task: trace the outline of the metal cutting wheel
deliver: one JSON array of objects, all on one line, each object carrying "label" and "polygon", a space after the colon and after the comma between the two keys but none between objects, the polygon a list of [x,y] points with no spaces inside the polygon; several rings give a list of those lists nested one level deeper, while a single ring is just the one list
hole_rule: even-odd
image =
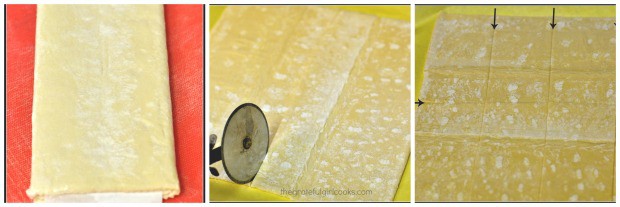
[{"label": "metal cutting wheel", "polygon": [[256,175],[267,153],[269,144],[269,131],[267,121],[261,109],[253,103],[245,103],[236,108],[229,117],[224,130],[221,142],[221,159],[225,170],[229,178],[235,182],[243,184],[252,181]]}]

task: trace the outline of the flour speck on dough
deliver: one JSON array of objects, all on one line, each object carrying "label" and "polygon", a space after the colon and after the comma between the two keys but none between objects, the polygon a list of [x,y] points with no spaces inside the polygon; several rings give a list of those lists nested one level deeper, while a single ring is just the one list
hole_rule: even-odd
[{"label": "flour speck on dough", "polygon": [[565,82],[561,81],[557,81],[554,85],[554,86],[556,90],[556,91],[560,92],[558,91],[562,91],[563,83]]},{"label": "flour speck on dough", "polygon": [[578,195],[572,195],[569,199],[569,201],[577,201],[578,199]]},{"label": "flour speck on dough", "polygon": [[487,52],[487,51],[486,47],[484,47],[480,48],[480,49],[476,55],[476,59],[480,59],[486,56]]},{"label": "flour speck on dough", "polygon": [[575,153],[573,158],[573,162],[578,163],[576,162],[580,162],[581,158],[580,154],[579,153]]},{"label": "flour speck on dough", "polygon": [[517,103],[518,101],[518,99],[516,95],[512,94],[509,98],[510,102],[513,103]]},{"label": "flour speck on dough", "polygon": [[449,120],[448,117],[443,117],[440,119],[440,123],[442,126],[447,124]]},{"label": "flour speck on dough", "polygon": [[348,130],[352,132],[356,132],[358,133],[362,132],[362,129],[359,127],[350,127],[352,126],[348,127]]},{"label": "flour speck on dough", "polygon": [[527,59],[528,55],[527,54],[523,54],[519,56],[517,61],[516,63],[517,65],[521,65],[524,64]]},{"label": "flour speck on dough", "polygon": [[503,167],[503,157],[501,156],[499,156],[495,158],[495,167],[498,168],[498,169]]},{"label": "flour speck on dough", "polygon": [[395,50],[399,49],[401,47],[399,45],[394,43],[390,43],[390,49]]},{"label": "flour speck on dough", "polygon": [[512,83],[508,85],[508,91],[509,91],[511,92],[516,90],[517,88],[518,90],[518,85],[516,83]]},{"label": "flour speck on dough", "polygon": [[288,162],[282,162],[280,165],[281,168],[287,169],[291,168],[291,164]]},{"label": "flour speck on dough", "polygon": [[572,40],[562,40],[561,45],[564,47],[569,47],[572,42]]},{"label": "flour speck on dough", "polygon": [[308,112],[303,112],[301,115],[302,118],[307,118],[312,116],[312,114]]},{"label": "flour speck on dough", "polygon": [[276,72],[274,76],[274,78],[279,80],[283,80],[287,78],[287,75],[285,74],[280,73]]}]

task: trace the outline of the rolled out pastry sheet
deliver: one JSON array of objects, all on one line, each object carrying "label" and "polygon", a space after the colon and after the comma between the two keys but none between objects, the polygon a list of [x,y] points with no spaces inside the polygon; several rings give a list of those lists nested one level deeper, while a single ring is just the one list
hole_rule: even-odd
[{"label": "rolled out pastry sheet", "polygon": [[427,103],[416,109],[416,201],[612,201],[614,197],[615,129],[615,26],[612,18],[577,18],[561,17],[553,30],[546,17],[497,16],[498,26],[494,30],[489,24],[492,16],[441,14],[436,23],[425,67],[425,78],[421,91],[421,99]]},{"label": "rolled out pastry sheet", "polygon": [[[210,65],[210,133],[221,135],[230,111],[243,102],[254,102],[262,108],[269,123],[270,141],[269,151],[253,181],[247,185],[297,200],[316,201],[393,201],[410,152],[410,27],[408,22],[323,7],[305,6],[232,6],[227,8],[211,32]],[[312,190],[338,193],[314,194],[286,193]],[[211,166],[223,173],[223,165],[218,162]],[[229,180],[224,173],[214,178]],[[338,194],[345,191],[354,193]]]}]

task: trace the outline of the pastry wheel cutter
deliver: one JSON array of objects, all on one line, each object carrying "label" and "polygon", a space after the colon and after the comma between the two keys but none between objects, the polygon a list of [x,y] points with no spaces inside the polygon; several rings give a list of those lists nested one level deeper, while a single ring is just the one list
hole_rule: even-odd
[{"label": "pastry wheel cutter", "polygon": [[[254,104],[250,103],[246,103],[239,106],[231,113],[225,126],[221,140],[221,146],[214,148],[218,137],[214,134],[210,134],[210,165],[221,160],[226,173],[231,180],[237,183],[244,184],[252,181],[256,175],[267,153],[269,144],[269,128],[264,114],[260,108]],[[219,176],[217,169],[210,167],[211,174],[215,176]]]}]

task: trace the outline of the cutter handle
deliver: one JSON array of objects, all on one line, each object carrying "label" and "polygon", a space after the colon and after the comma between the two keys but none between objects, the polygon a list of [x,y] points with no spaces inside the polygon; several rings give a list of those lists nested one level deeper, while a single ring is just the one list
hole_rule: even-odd
[{"label": "cutter handle", "polygon": [[[210,147],[210,165],[221,160],[221,148],[219,147],[214,149],[215,144],[217,140],[217,136],[215,134],[211,134],[210,137],[209,143]],[[219,176],[219,172],[215,168],[211,167],[209,169],[212,175],[213,174],[215,176]]]},{"label": "cutter handle", "polygon": [[212,164],[221,160],[222,160],[221,155],[221,147],[214,148],[217,137],[215,134],[211,134],[210,137],[210,143],[209,141],[210,149],[210,164]]}]

